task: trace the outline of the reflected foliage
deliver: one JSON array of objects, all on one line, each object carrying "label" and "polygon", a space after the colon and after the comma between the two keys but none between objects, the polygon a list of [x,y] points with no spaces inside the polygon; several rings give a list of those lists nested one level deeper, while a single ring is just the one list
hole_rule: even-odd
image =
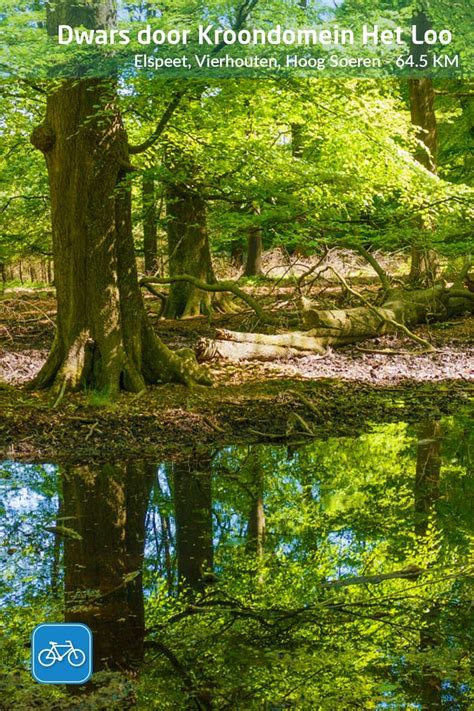
[{"label": "reflected foliage", "polygon": [[[34,698],[38,707],[55,708],[65,690],[34,686],[27,673],[27,640],[34,624],[64,616],[64,580],[68,594],[93,588],[105,597],[112,590],[114,602],[96,610],[95,632],[107,654],[102,671],[81,701],[84,708],[211,709],[346,709],[469,709],[472,680],[469,670],[469,545],[472,540],[472,422],[463,414],[438,422],[428,421],[413,429],[404,423],[373,425],[371,432],[355,438],[332,438],[295,449],[282,446],[227,447],[219,451],[187,452],[177,461],[146,465],[91,465],[70,471],[60,467],[4,463],[3,509],[6,544],[2,558],[6,573],[1,590],[7,633],[1,664],[8,673],[2,690],[24,706]],[[146,622],[139,641],[146,651],[137,676],[126,669],[118,642],[107,629],[125,628],[142,604]],[[94,534],[94,556],[71,556],[71,548],[85,546],[88,528]],[[143,557],[143,585],[139,591],[130,576]],[[83,573],[74,577],[74,567],[81,563]]]}]

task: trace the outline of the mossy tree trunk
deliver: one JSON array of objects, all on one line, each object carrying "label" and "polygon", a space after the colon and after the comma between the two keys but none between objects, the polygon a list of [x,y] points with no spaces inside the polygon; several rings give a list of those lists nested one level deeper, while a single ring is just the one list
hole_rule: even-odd
[{"label": "mossy tree trunk", "polygon": [[[166,188],[167,224],[169,259],[169,273],[171,277],[183,274],[188,274],[208,283],[212,283],[216,281],[212,265],[207,229],[205,201],[197,191],[190,190],[186,184],[169,183]],[[209,313],[211,304],[212,294],[198,290],[192,284],[180,283],[171,283],[165,314],[169,318],[185,318]]]},{"label": "mossy tree trunk", "polygon": [[432,79],[428,78],[413,78],[408,81],[411,119],[413,126],[416,127],[416,133],[418,141],[418,147],[414,157],[429,171],[435,173],[436,169],[437,145],[437,125],[434,104],[435,97]]},{"label": "mossy tree trunk", "polygon": [[[432,79],[428,78],[409,79],[409,93],[411,117],[412,122],[416,129],[418,144],[415,156],[419,163],[431,172],[436,173],[437,141],[437,125],[434,104],[435,97]],[[412,245],[411,254],[411,262],[409,280],[414,283],[433,282],[436,276],[436,257],[433,251],[425,245],[416,242]],[[418,216],[417,221],[418,228],[425,231],[429,226],[422,216]]]},{"label": "mossy tree trunk", "polygon": [[[48,171],[51,203],[54,272],[57,295],[57,330],[49,358],[33,383],[37,388],[55,384],[61,391],[86,386],[114,395],[120,388],[138,392],[148,383],[174,380],[182,383],[203,382],[207,380],[188,351],[173,354],[155,335],[147,319],[138,283],[131,222],[131,187],[127,178],[131,170],[127,137],[117,102],[116,86],[114,80],[88,79],[65,79],[48,94],[45,121],[33,131],[31,141],[45,156]],[[77,9],[69,2],[60,2],[48,17],[48,28],[53,35],[58,21],[73,25],[81,23],[88,27],[110,27],[114,21],[113,4],[100,3],[88,5],[86,16],[77,17]]]},{"label": "mossy tree trunk", "polygon": [[142,194],[143,226],[144,260],[144,266],[146,274],[153,274],[156,269],[157,263],[157,213],[155,199],[155,183],[153,178],[145,175],[142,179]]}]

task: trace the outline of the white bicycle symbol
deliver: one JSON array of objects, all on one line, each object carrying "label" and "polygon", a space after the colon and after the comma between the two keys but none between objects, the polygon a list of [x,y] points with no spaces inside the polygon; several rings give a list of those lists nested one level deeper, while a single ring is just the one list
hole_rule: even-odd
[{"label": "white bicycle symbol", "polygon": [[[45,667],[49,667],[57,662],[61,662],[66,656],[69,663],[72,667],[79,667],[83,665],[86,660],[86,654],[80,649],[75,649],[71,641],[66,640],[66,644],[60,644],[56,642],[49,642],[50,647],[42,650],[38,653],[38,661],[41,666]],[[59,653],[59,648],[65,648],[65,651]]]}]

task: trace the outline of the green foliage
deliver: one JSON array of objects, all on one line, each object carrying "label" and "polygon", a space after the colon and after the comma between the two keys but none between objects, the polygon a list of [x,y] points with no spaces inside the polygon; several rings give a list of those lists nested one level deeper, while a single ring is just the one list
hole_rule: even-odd
[{"label": "green foliage", "polygon": [[[469,503],[473,493],[469,473],[472,462],[472,422],[461,413],[442,422],[442,459],[438,482],[427,505],[425,534],[416,533],[417,467],[423,442],[418,433],[404,424],[374,425],[371,432],[356,438],[332,438],[292,450],[280,446],[226,447],[212,456],[214,581],[192,599],[178,591],[172,463],[160,465],[148,509],[144,577],[148,653],[140,678],[135,683],[120,674],[95,675],[96,690],[87,700],[87,708],[123,708],[136,693],[138,708],[177,709],[210,696],[217,708],[259,709],[264,706],[326,709],[343,708],[418,708],[428,673],[442,680],[442,693],[448,708],[465,708],[472,683],[466,654],[469,644],[469,552],[473,534]],[[35,685],[29,680],[27,640],[35,623],[60,618],[61,596],[49,586],[57,487],[56,467],[9,464],[4,467],[5,485],[4,529],[14,549],[1,593],[7,633],[1,664],[8,671],[2,687],[22,707],[35,703],[41,709],[60,705],[62,690]],[[252,503],[259,492],[264,496],[265,536],[261,555],[249,547],[249,525]],[[421,570],[422,574],[390,577],[393,572]],[[435,630],[435,643],[423,642]]]},{"label": "green foliage", "polygon": [[[214,250],[228,252],[235,244],[245,249],[249,228],[257,227],[262,231],[265,246],[299,247],[310,253],[324,243],[332,246],[346,238],[356,239],[383,250],[393,250],[416,242],[450,253],[465,253],[471,250],[472,189],[458,181],[453,185],[439,176],[454,178],[452,167],[440,165],[440,176],[432,175],[414,159],[415,139],[407,106],[396,81],[316,80],[215,82],[211,88],[196,84],[176,112],[161,144],[147,157],[146,174],[154,174],[158,186],[170,181],[183,181],[207,199],[209,227]],[[155,96],[141,95],[141,83],[131,98],[124,96],[124,110],[134,109],[140,118],[130,122],[131,135],[139,138],[148,131],[141,117],[156,111],[159,116],[167,102],[166,85],[158,82],[155,90],[165,97],[159,109]],[[441,157],[447,140],[454,142],[459,161],[466,153],[467,134],[447,135],[446,129],[441,135]],[[296,157],[293,153],[294,127],[299,125],[303,149]]]},{"label": "green foliage", "polygon": [[[266,249],[280,245],[291,251],[295,246],[310,254],[325,244],[332,246],[345,239],[359,239],[365,245],[388,251],[414,243],[430,246],[448,254],[463,254],[471,252],[472,189],[469,185],[470,100],[464,98],[462,81],[450,88],[444,81],[439,90],[452,92],[439,98],[439,175],[432,175],[415,161],[414,133],[402,87],[396,81],[324,80],[237,80],[181,85],[187,92],[160,142],[133,161],[138,169],[131,178],[137,248],[142,244],[141,174],[155,179],[159,234],[165,241],[166,219],[163,194],[166,183],[182,181],[206,199],[211,240],[214,252],[228,253],[238,246],[245,251],[249,229],[260,228]],[[4,179],[0,201],[0,261],[9,262],[23,255],[51,255],[49,202],[43,158],[29,143],[30,132],[41,119],[44,97],[36,88],[12,82],[0,108],[5,119],[0,129],[4,142],[0,163]],[[141,76],[132,78],[120,95],[132,145],[147,137],[181,82],[171,84]],[[303,146],[294,156],[295,129]]]},{"label": "green foliage", "polygon": [[0,160],[0,168],[2,179],[0,186],[0,262],[13,261],[21,256],[27,256],[51,254],[51,233],[49,209],[49,194],[43,156],[29,143],[29,137],[34,126],[40,122],[44,104],[44,95],[38,95],[37,91],[21,83],[10,82],[6,84],[0,99],[0,133],[1,137]]},{"label": "green foliage", "polygon": [[[218,582],[209,587],[202,601],[203,614],[192,614],[185,600],[172,599],[158,576],[148,602],[148,626],[161,644],[171,650],[190,673],[195,694],[209,690],[217,704],[235,708],[260,708],[266,704],[323,709],[359,707],[376,709],[382,701],[394,708],[416,708],[428,666],[445,679],[445,692],[462,705],[463,686],[470,679],[465,656],[468,586],[462,569],[469,550],[468,511],[455,492],[462,490],[465,502],[469,485],[460,459],[469,449],[465,436],[458,436],[464,425],[445,423],[445,458],[441,473],[442,497],[433,505],[431,522],[423,539],[415,534],[414,489],[417,450],[415,437],[403,424],[378,426],[356,440],[332,439],[291,452],[282,447],[226,448],[213,459],[215,566]],[[152,708],[181,707],[185,678],[158,653],[153,670],[141,682],[143,703]],[[266,531],[263,558],[256,558],[247,548],[248,519],[255,474],[255,457],[263,470]],[[424,626],[424,611],[433,604],[439,611],[439,645],[431,649],[420,648],[419,630]],[[357,582],[358,575],[380,575],[417,565],[426,571],[421,579],[394,578],[367,586]],[[355,578],[353,585],[331,587],[330,581]],[[155,504],[163,515],[163,495]]]}]

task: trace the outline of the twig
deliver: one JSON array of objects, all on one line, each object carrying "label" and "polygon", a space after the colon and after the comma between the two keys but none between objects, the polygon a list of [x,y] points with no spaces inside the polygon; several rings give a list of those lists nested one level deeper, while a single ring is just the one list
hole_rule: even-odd
[{"label": "twig", "polygon": [[379,317],[381,321],[389,324],[400,330],[404,333],[411,339],[425,347],[422,353],[432,352],[436,351],[432,344],[410,331],[407,326],[381,314],[379,309],[375,307],[359,293],[352,289],[344,278],[332,267],[330,267],[334,274],[338,278],[348,291],[361,300],[367,308],[368,308]]},{"label": "twig", "polygon": [[312,411],[315,415],[319,416],[320,414],[318,410],[314,404],[307,398],[302,394],[297,391],[293,390],[288,390],[287,393],[298,399]]},{"label": "twig", "polygon": [[359,253],[370,265],[378,275],[384,291],[389,291],[391,288],[391,279],[373,255],[360,244],[349,241],[344,241],[342,244]]},{"label": "twig", "polygon": [[291,419],[297,422],[302,426],[303,430],[302,434],[309,435],[307,436],[315,437],[316,435],[303,417],[296,412],[292,412],[288,421],[288,431],[291,424]]}]

